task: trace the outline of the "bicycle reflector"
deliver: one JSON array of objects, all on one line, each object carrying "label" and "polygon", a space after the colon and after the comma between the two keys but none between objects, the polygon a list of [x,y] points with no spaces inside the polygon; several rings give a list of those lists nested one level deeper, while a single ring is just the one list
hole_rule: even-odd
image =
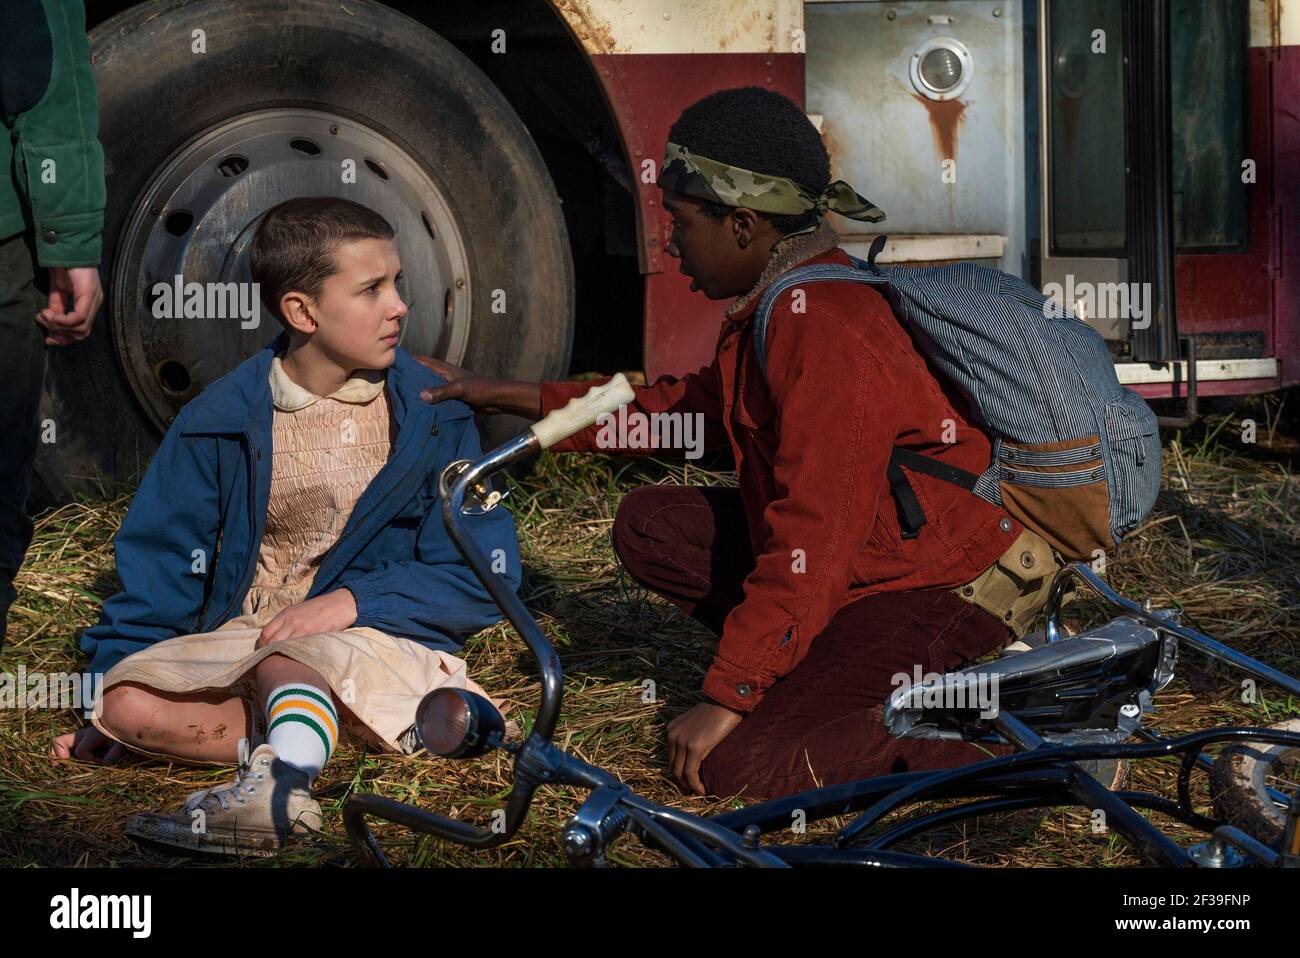
[{"label": "bicycle reflector", "polygon": [[499,743],[504,732],[504,720],[501,714],[488,700],[468,690],[444,687],[428,693],[417,707],[415,723],[416,736],[421,745],[431,753],[450,758],[469,758],[481,755]]}]

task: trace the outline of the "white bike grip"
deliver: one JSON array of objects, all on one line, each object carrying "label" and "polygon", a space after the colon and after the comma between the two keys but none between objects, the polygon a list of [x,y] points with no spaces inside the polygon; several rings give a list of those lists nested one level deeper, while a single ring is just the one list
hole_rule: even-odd
[{"label": "white bike grip", "polygon": [[553,411],[532,425],[531,430],[540,442],[541,448],[545,449],[594,424],[603,414],[615,412],[619,407],[634,400],[634,391],[623,373],[617,373],[606,383],[593,387],[581,396],[575,397],[562,407]]}]

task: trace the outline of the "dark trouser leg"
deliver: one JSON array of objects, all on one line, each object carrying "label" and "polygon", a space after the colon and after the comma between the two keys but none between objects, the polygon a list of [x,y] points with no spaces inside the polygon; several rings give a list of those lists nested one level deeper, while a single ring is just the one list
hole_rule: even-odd
[{"label": "dark trouser leg", "polygon": [[[774,798],[825,785],[905,771],[953,767],[989,757],[981,748],[971,743],[894,738],[882,724],[883,703],[898,686],[890,680],[899,672],[911,677],[919,664],[922,673],[952,671],[1005,644],[1010,633],[993,615],[958,598],[945,588],[915,592],[880,594],[861,599],[843,608],[813,643],[807,657],[791,673],[770,689],[758,706],[703,762],[700,776],[711,794]],[[994,747],[994,754],[1005,754],[1006,747]]]},{"label": "dark trouser leg", "polygon": [[[769,690],[760,704],[703,762],[700,775],[711,794],[769,798],[864,777],[903,771],[958,766],[987,756],[979,747],[968,743],[893,738],[882,724],[883,703],[895,687],[893,675],[952,671],[1005,644],[1010,634],[1001,621],[944,589],[886,594],[863,598],[841,609],[796,669]],[[739,493],[733,489],[651,486],[634,490],[621,503],[614,525],[614,547],[629,574],[720,634],[727,613],[743,599],[742,582],[755,565]]]},{"label": "dark trouser leg", "polygon": [[[39,432],[38,412],[45,367],[44,332],[33,317],[47,303],[34,285],[37,271],[33,247],[25,233],[0,241],[0,363],[0,629],[7,625],[7,613],[15,595],[12,585],[32,536],[32,523],[26,511]],[[5,632],[0,631],[0,646]]]},{"label": "dark trouser leg", "polygon": [[614,550],[631,578],[660,594],[719,635],[726,616],[743,598],[742,583],[754,566],[748,526],[738,489],[712,487],[644,486],[626,495],[618,508],[613,529]]}]

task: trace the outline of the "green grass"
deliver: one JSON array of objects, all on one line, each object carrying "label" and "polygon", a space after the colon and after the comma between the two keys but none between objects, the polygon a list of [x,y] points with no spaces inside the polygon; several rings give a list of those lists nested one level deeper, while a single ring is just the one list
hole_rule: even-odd
[{"label": "green grass", "polygon": [[[706,815],[736,806],[736,801],[683,796],[664,772],[664,724],[694,703],[716,640],[678,611],[620,576],[607,536],[621,494],[643,482],[734,484],[734,476],[678,464],[547,455],[507,500],[517,519],[527,571],[523,593],[557,648],[566,669],[565,702],[555,741],[614,773],[643,795]],[[1295,440],[1267,426],[1279,417],[1276,400],[1264,400],[1230,414],[1221,412],[1184,434],[1166,434],[1164,490],[1154,513],[1108,565],[1107,580],[1128,596],[1183,608],[1185,622],[1293,674],[1300,673],[1300,495],[1294,474]],[[122,825],[136,811],[174,809],[189,792],[229,778],[229,770],[139,760],[108,769],[74,762],[54,765],[45,756],[52,736],[81,724],[72,711],[0,709],[0,865],[180,865],[186,861],[139,848],[122,836]],[[75,636],[96,620],[98,601],[115,590],[111,540],[128,502],[122,499],[68,505],[42,515],[22,574],[0,670],[77,671],[82,667]],[[357,863],[341,831],[341,805],[352,793],[378,793],[485,826],[510,789],[510,762],[503,752],[467,762],[373,754],[345,745],[317,783],[329,833],[325,840],[250,864],[259,867]],[[1092,835],[1085,810],[1010,813],[934,833],[905,847],[973,863],[1038,866],[1139,864],[1131,849],[1115,835]],[[540,790],[527,822],[512,842],[491,851],[473,853],[386,825],[376,829],[391,860],[402,865],[545,866],[563,864],[558,833],[583,797],[570,788]],[[1237,678],[1185,652],[1175,682],[1158,695],[1154,726],[1166,733],[1230,724],[1268,723],[1300,711],[1268,690],[1260,704],[1243,704]],[[527,728],[539,694],[532,658],[512,629],[502,624],[474,638],[464,651],[472,676],[515,706],[511,717]],[[1172,793],[1176,764],[1148,761],[1133,770],[1132,786]],[[665,858],[625,838],[612,849],[611,860],[624,865],[665,865]],[[1241,444],[1239,420],[1247,414],[1261,422],[1256,445]],[[845,823],[841,820],[813,823],[796,841],[810,841]],[[1155,816],[1179,841],[1193,841],[1192,831]],[[1197,773],[1194,796],[1207,811],[1204,775]],[[656,701],[641,701],[645,678],[656,682]]]}]

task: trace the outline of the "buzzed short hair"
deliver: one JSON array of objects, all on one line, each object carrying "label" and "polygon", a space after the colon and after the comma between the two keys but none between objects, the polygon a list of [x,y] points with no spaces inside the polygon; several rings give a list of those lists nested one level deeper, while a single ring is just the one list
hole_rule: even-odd
[{"label": "buzzed short hair", "polygon": [[284,325],[285,321],[280,312],[280,300],[289,291],[300,291],[314,298],[318,296],[325,281],[339,270],[334,253],[345,242],[367,239],[394,239],[395,231],[383,216],[357,202],[335,197],[305,197],[288,200],[270,209],[264,216],[255,233],[250,249],[250,267],[253,280],[258,283],[262,302]]}]

